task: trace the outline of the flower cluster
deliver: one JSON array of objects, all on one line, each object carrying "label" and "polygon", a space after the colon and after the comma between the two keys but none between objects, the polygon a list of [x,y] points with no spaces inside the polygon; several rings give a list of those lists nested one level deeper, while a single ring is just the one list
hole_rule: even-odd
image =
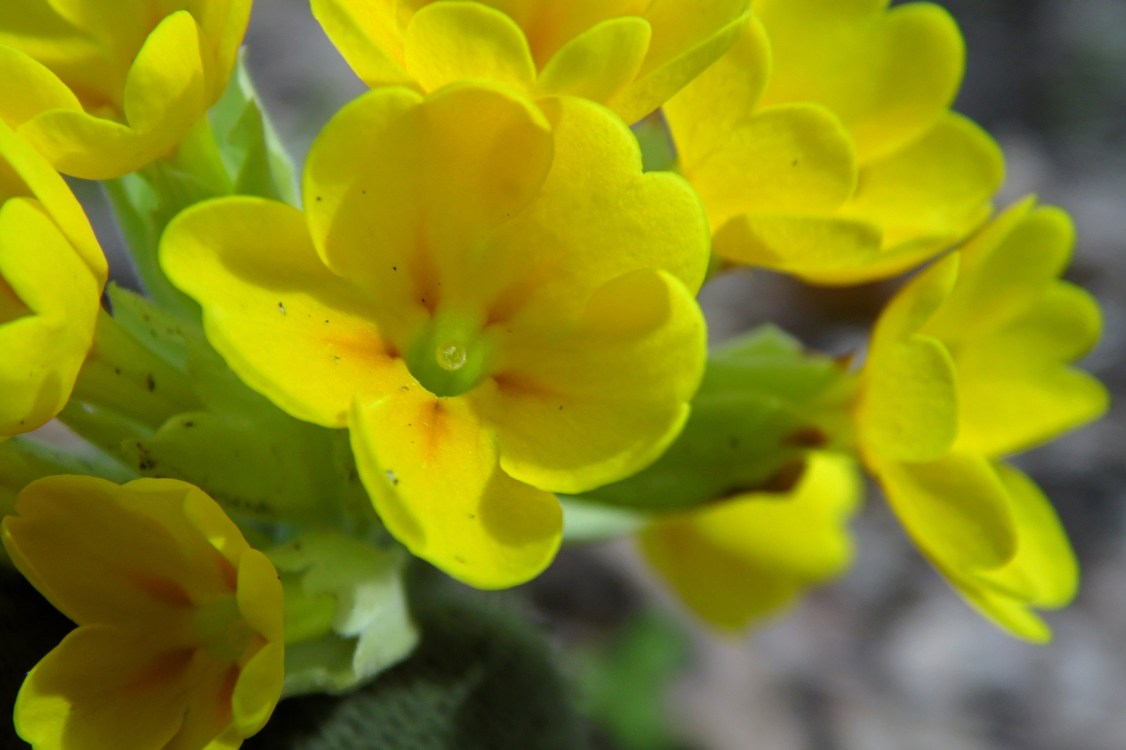
[{"label": "flower cluster", "polygon": [[[950,110],[963,70],[962,38],[950,15],[928,3],[748,0],[642,2],[311,0],[311,10],[353,70],[372,89],[334,114],[314,141],[295,191],[291,169],[238,57],[251,0],[29,0],[0,24],[0,348],[0,514],[10,563],[78,627],[29,674],[15,705],[15,730],[36,748],[234,748],[264,725],[282,695],[349,690],[408,656],[418,639],[401,573],[414,557],[477,589],[513,587],[540,574],[578,527],[565,513],[606,506],[631,516],[643,555],[692,610],[719,628],[739,629],[842,573],[853,556],[846,523],[861,501],[860,465],[876,478],[916,546],[971,604],[1016,636],[1042,642],[1051,632],[1032,610],[1065,606],[1078,584],[1076,560],[1047,498],[1005,458],[1098,417],[1107,406],[1103,386],[1071,365],[1099,339],[1099,308],[1081,289],[1061,280],[1074,238],[1066,213],[1025,200],[989,222],[1004,170],[1000,149],[980,127]],[[710,276],[744,265],[835,286],[892,278],[927,264],[887,305],[863,357],[830,358],[767,326],[710,353],[697,294]],[[146,294],[107,285],[108,266],[85,216],[60,174],[104,181]],[[657,171],[638,134],[657,123],[676,168]],[[63,448],[34,431],[56,418],[80,439]]]}]

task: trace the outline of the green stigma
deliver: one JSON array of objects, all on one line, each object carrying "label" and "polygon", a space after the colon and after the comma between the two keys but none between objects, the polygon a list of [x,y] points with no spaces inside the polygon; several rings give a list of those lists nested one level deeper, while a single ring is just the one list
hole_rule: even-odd
[{"label": "green stigma", "polygon": [[487,376],[491,353],[490,341],[481,333],[479,322],[466,316],[439,313],[419,332],[408,349],[405,358],[408,368],[421,385],[435,395],[445,397],[456,396],[471,390]]}]

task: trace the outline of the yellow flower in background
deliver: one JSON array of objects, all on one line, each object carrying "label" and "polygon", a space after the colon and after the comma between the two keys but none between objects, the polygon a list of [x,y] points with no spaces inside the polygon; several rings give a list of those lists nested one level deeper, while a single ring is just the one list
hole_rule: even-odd
[{"label": "yellow flower in background", "polygon": [[348,429],[362,480],[387,528],[415,554],[479,588],[503,587],[530,579],[549,563],[560,541],[562,517],[554,492],[578,493],[629,475],[653,460],[681,428],[705,364],[704,323],[693,295],[702,282],[708,259],[706,222],[696,197],[680,177],[643,173],[636,139],[624,124],[601,106],[570,96],[535,105],[500,85],[452,85],[425,98],[401,86],[376,90],[343,109],[319,136],[310,153],[304,177],[305,212],[277,203],[239,197],[212,202],[186,211],[167,230],[160,255],[171,281],[202,303],[207,337],[244,381],[300,420]]},{"label": "yellow flower in background", "polygon": [[312,0],[313,13],[356,74],[372,88],[391,84],[408,85],[428,93],[456,80],[485,79],[505,84],[529,96],[575,95],[606,104],[630,124],[650,113],[725,52],[735,40],[747,10],[748,0],[672,0],[654,3],[649,0],[482,0],[478,2],[447,2],[440,0]]},{"label": "yellow flower in background", "polygon": [[811,454],[805,473],[793,490],[784,494],[754,493],[742,495],[684,514],[654,522],[639,534],[639,544],[646,559],[691,610],[716,628],[735,631],[786,606],[811,587],[840,576],[852,561],[852,543],[845,524],[860,503],[862,487],[853,460],[829,454]]},{"label": "yellow flower in background", "polygon": [[224,91],[250,16],[251,0],[9,0],[0,21],[0,79],[5,80],[5,95],[0,104],[0,118],[27,140],[61,172],[86,179],[106,179],[122,176],[170,153]]},{"label": "yellow flower in background", "polygon": [[1095,345],[1101,332],[1098,306],[1085,291],[1058,278],[1067,265],[1075,236],[1066,213],[1051,207],[1034,208],[1031,198],[1011,208],[978,233],[961,251],[939,262],[911,281],[886,308],[873,334],[857,409],[858,443],[868,466],[880,481],[891,504],[919,548],[972,604],[1013,634],[1034,641],[1047,641],[1051,632],[1032,610],[1064,607],[1074,595],[1079,575],[1073,554],[1052,507],[1032,481],[999,459],[1043,442],[1101,415],[1107,406],[1106,390],[1095,378],[1069,365]]},{"label": "yellow flower in background", "polygon": [[105,257],[76,198],[50,165],[9,129],[0,122],[0,438],[33,430],[53,418],[67,402],[80,368],[91,345],[107,273]]},{"label": "yellow flower in background", "polygon": [[944,10],[927,3],[910,3],[886,9],[887,0],[755,0],[754,17],[733,50],[664,106],[683,174],[693,183],[708,209],[716,254],[731,262],[769,268],[822,284],[851,284],[896,275],[960,241],[989,217],[992,196],[1003,179],[1003,160],[997,145],[976,124],[948,110],[961,81],[964,51],[957,26]]},{"label": "yellow flower in background", "polygon": [[79,626],[29,672],[16,700],[14,719],[17,732],[38,750],[178,748],[184,750],[234,748],[264,725],[280,696],[283,680],[282,588],[274,568],[264,554],[249,547],[240,532],[214,501],[196,487],[179,481],[142,479],[121,486],[93,477],[53,476],[30,484],[16,500],[16,514],[3,520],[3,543],[17,568],[58,608]]}]

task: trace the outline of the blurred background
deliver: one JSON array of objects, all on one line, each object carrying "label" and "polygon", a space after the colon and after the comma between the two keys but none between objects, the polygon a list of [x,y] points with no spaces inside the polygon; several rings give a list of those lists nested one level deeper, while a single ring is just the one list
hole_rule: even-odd
[{"label": "blurred background", "polygon": [[[848,576],[735,640],[705,631],[650,577],[629,541],[567,548],[544,577],[518,590],[519,607],[547,634],[554,657],[574,683],[572,698],[591,716],[587,739],[594,748],[634,750],[1117,750],[1126,748],[1126,408],[1126,162],[1126,2],[1114,0],[940,0],[962,27],[968,50],[967,76],[956,108],[989,129],[1007,153],[1008,176],[999,207],[1031,192],[1071,212],[1080,237],[1069,276],[1100,299],[1105,319],[1105,339],[1084,364],[1108,385],[1116,399],[1105,420],[1016,460],[1052,497],[1080,557],[1085,579],[1077,601],[1065,611],[1047,615],[1056,635],[1051,646],[1035,647],[1010,639],[966,607],[914,551],[874,489],[854,525],[859,557]],[[278,129],[300,165],[313,137],[336,109],[364,90],[309,16],[307,0],[259,0],[247,42],[248,64]],[[709,285],[703,296],[715,341],[772,320],[814,347],[842,355],[859,347],[891,284],[832,291],[811,289],[770,274],[736,274]],[[254,742],[255,747],[274,748],[278,734]],[[104,238],[115,232],[104,219],[97,219]]]}]

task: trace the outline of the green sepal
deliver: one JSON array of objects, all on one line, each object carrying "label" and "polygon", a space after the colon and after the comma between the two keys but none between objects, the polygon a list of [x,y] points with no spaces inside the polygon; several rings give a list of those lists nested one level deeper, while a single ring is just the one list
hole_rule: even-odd
[{"label": "green sepal", "polygon": [[582,500],[656,511],[668,511],[688,508],[749,492],[789,490],[801,475],[807,450],[848,449],[852,441],[850,412],[856,379],[844,361],[805,350],[798,341],[772,326],[766,326],[717,349],[710,355],[702,384],[692,403],[692,411],[683,432],[661,458],[637,475],[582,495]]},{"label": "green sepal", "polygon": [[281,574],[286,600],[286,673],[284,694],[288,696],[318,692],[339,693],[352,690],[406,658],[418,643],[418,632],[410,616],[402,577],[407,558],[406,552],[385,537],[376,537],[374,543],[367,543],[352,536],[324,530],[312,530],[267,553]]},{"label": "green sepal", "polygon": [[251,195],[297,204],[298,198],[294,166],[270,122],[260,105],[260,97],[247,71],[241,50],[238,61],[224,94],[210,112],[211,122],[221,157],[228,173],[233,176],[233,193]]}]

